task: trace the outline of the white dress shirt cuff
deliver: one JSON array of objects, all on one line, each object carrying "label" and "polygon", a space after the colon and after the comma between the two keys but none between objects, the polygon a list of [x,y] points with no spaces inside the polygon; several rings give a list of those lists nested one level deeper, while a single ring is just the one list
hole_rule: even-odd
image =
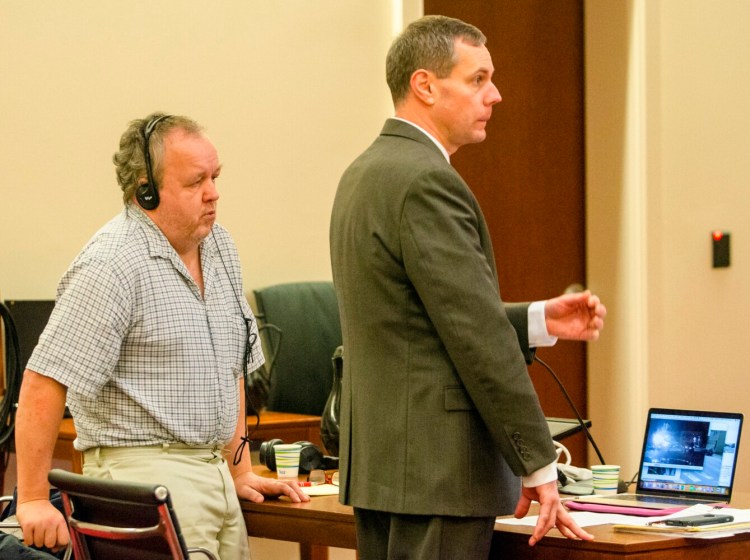
[{"label": "white dress shirt cuff", "polygon": [[528,476],[522,478],[523,487],[536,487],[557,480],[558,476],[556,463],[552,463],[539,469]]},{"label": "white dress shirt cuff", "polygon": [[546,327],[545,312],[545,301],[537,301],[530,304],[528,310],[528,330],[529,346],[532,348],[547,347],[554,346],[559,338],[549,335]]}]

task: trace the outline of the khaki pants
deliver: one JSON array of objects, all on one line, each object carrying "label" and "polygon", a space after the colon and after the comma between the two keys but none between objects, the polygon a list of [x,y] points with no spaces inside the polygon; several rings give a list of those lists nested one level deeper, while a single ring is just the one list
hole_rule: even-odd
[{"label": "khaki pants", "polygon": [[247,560],[249,556],[247,532],[233,482],[221,448],[203,447],[199,448],[176,444],[166,444],[162,446],[123,448],[92,448],[84,453],[83,475],[99,478],[163,484],[168,488],[183,537],[188,547],[203,547],[214,553],[222,560]]}]

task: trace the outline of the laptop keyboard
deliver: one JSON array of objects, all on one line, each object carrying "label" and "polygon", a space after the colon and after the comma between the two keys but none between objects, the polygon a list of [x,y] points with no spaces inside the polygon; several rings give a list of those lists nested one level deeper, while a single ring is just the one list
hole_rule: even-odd
[{"label": "laptop keyboard", "polygon": [[638,501],[648,503],[661,503],[679,505],[683,505],[687,502],[688,503],[692,502],[699,503],[703,502],[703,500],[692,499],[688,498],[679,498],[661,497],[631,494],[621,494],[617,496],[617,500],[634,501]]}]

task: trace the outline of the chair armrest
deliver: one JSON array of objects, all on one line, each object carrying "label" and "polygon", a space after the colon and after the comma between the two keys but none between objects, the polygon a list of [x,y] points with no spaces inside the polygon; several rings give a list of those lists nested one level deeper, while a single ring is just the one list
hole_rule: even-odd
[{"label": "chair armrest", "polygon": [[[20,529],[20,523],[13,521],[0,521],[0,530],[5,529]],[[0,496],[0,511],[4,511],[4,510],[10,503],[13,499],[13,495],[8,495],[4,496]]]}]

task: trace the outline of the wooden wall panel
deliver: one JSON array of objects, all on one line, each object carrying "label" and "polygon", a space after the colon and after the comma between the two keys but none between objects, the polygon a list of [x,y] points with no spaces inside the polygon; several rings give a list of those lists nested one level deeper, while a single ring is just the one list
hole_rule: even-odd
[{"label": "wooden wall panel", "polygon": [[[494,108],[486,140],[481,144],[462,147],[451,160],[479,199],[490,228],[499,272],[502,298],[507,301],[542,299],[561,293],[572,283],[585,284],[585,177],[583,73],[583,0],[461,0],[424,0],[424,14],[441,14],[461,19],[479,27],[488,38],[487,46],[492,56],[495,69],[494,81],[504,100]],[[555,348],[539,350],[539,356],[557,372],[581,413],[586,415],[586,356],[584,343],[560,342]],[[529,368],[547,416],[573,417],[572,412],[554,381],[540,365],[536,364]],[[585,439],[580,435],[563,441],[574,452],[574,462],[579,465],[587,464]]]}]

